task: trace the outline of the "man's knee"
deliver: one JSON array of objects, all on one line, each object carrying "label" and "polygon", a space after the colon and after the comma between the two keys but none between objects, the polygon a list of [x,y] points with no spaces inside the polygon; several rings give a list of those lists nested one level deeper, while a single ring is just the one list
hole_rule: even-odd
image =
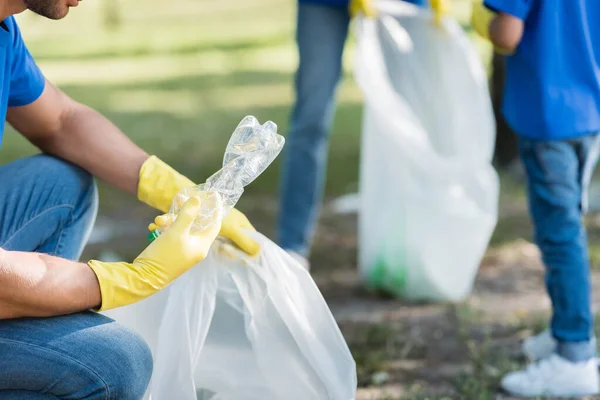
[{"label": "man's knee", "polygon": [[73,314],[49,318],[29,318],[1,321],[0,326],[0,359],[0,390],[24,390],[52,395],[61,398],[67,398],[121,400],[137,400],[142,398],[149,383],[152,372],[152,356],[148,345],[136,334],[102,314],[90,312]]},{"label": "man's knee", "polygon": [[60,397],[65,393],[83,399],[100,398],[111,400],[137,400],[142,399],[148,386],[152,372],[153,365],[151,352],[148,346],[139,336],[114,322],[110,322],[91,328],[91,331],[81,330],[73,335],[81,334],[86,338],[73,341],[70,346],[71,350],[76,349],[70,356],[75,362],[69,361],[71,372],[76,375],[71,381],[63,382],[54,394]]},{"label": "man's knee", "polygon": [[95,182],[91,174],[83,169],[75,165],[61,159],[49,155],[41,154],[31,158],[38,173],[44,175],[44,181],[52,185],[55,198],[60,199],[64,202],[74,206],[87,207],[91,207],[97,200],[96,187]]},{"label": "man's knee", "polygon": [[114,323],[106,343],[107,347],[105,354],[98,355],[100,359],[99,370],[102,378],[106,384],[108,399],[137,400],[142,398],[148,386],[152,372],[153,367],[152,354],[147,344],[136,334]]},{"label": "man's knee", "polygon": [[39,154],[29,157],[20,159],[4,166],[2,180],[6,184],[10,184],[19,197],[32,199],[38,208],[57,206],[72,206],[73,212],[93,210],[97,204],[97,190],[95,182],[91,174],[83,169],[62,159],[46,154]]},{"label": "man's knee", "polygon": [[[0,220],[0,241],[7,249],[25,251],[38,251],[54,254],[59,243],[66,243],[67,239],[80,238],[68,255],[57,253],[68,258],[76,259],[95,220],[98,204],[97,189],[92,176],[84,170],[70,163],[52,156],[41,154],[22,159],[0,166],[0,201],[5,211]],[[65,228],[70,228],[71,238],[59,238]]]}]

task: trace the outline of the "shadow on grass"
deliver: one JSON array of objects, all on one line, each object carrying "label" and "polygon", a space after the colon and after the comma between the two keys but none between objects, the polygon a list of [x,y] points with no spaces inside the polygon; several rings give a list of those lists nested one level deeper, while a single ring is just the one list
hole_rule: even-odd
[{"label": "shadow on grass", "polygon": [[[293,83],[291,74],[284,72],[249,70],[239,69],[226,74],[219,74],[203,73],[195,75],[185,75],[174,78],[157,78],[151,82],[137,82],[112,84],[108,83],[88,84],[64,84],[59,87],[78,101],[98,107],[107,106],[112,94],[119,91],[128,90],[141,90],[148,91],[157,90],[180,91],[197,91],[198,97],[209,95],[211,90],[217,89],[240,88],[247,86],[266,84],[288,84],[291,92]],[[257,96],[268,96],[268,93],[256,93]]]},{"label": "shadow on grass", "polygon": [[153,56],[180,56],[198,54],[205,52],[224,52],[228,53],[261,49],[289,44],[293,38],[287,34],[278,34],[270,36],[245,40],[238,40],[231,42],[216,41],[208,42],[174,44],[173,46],[157,48],[153,43],[141,44],[134,47],[116,47],[96,51],[89,53],[83,51],[78,53],[66,52],[63,43],[56,47],[43,41],[30,41],[29,47],[38,62],[51,61],[82,61],[105,60],[120,58],[137,58]]}]

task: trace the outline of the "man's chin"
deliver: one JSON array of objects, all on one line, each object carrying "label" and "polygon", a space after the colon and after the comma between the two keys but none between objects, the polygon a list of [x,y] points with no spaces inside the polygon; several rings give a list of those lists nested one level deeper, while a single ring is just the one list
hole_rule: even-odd
[{"label": "man's chin", "polygon": [[66,6],[65,7],[60,9],[60,10],[55,9],[50,12],[46,10],[37,10],[29,8],[29,10],[43,17],[53,20],[58,20],[62,19],[68,15],[70,7]]},{"label": "man's chin", "polygon": [[51,16],[47,16],[47,18],[49,18],[53,20],[59,20],[64,18],[68,15],[70,7],[65,7],[64,11],[54,14]]}]

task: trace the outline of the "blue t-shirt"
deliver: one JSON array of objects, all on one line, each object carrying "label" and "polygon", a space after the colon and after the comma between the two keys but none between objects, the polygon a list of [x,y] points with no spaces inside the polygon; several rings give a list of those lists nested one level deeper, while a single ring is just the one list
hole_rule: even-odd
[{"label": "blue t-shirt", "polygon": [[23,40],[16,22],[12,16],[0,22],[0,77],[0,116],[3,121],[0,127],[0,147],[4,130],[4,124],[8,107],[21,106],[29,104],[36,100],[42,93],[45,86],[45,78],[35,63]]},{"label": "blue t-shirt", "polygon": [[514,55],[506,58],[506,81],[502,108],[505,118],[514,131],[523,136],[541,140],[564,139],[600,131],[600,0],[485,0],[485,5],[491,9],[512,15],[524,21],[524,35]]},{"label": "blue t-shirt", "polygon": [[[306,3],[319,4],[336,7],[349,7],[349,0],[299,0],[300,3]],[[422,6],[426,4],[427,0],[402,0],[410,3]]]}]

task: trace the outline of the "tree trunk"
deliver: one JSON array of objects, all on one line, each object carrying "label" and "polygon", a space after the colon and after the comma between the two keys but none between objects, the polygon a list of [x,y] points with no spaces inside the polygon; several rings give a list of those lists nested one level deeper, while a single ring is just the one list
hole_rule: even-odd
[{"label": "tree trunk", "polygon": [[491,93],[497,127],[496,143],[495,150],[494,159],[499,167],[504,168],[508,166],[518,158],[517,138],[508,125],[502,115],[501,110],[502,98],[505,79],[505,57],[499,54],[494,53],[492,64]]}]

